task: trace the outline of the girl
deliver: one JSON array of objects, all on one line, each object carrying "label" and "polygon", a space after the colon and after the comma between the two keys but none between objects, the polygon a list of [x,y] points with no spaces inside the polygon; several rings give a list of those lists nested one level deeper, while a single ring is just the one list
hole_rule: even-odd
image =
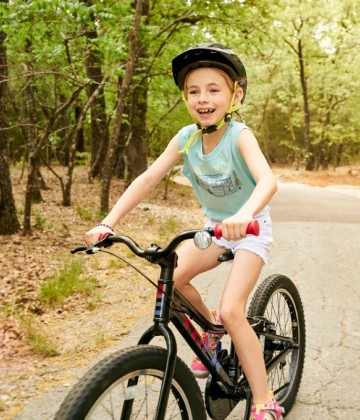
[{"label": "girl", "polygon": [[[244,124],[233,119],[245,97],[247,84],[245,68],[236,53],[219,44],[202,44],[186,50],[174,59],[172,65],[175,83],[180,89],[189,111],[196,123],[182,129],[175,135],[159,158],[129,186],[103,221],[85,235],[85,241],[89,245],[97,241],[102,233],[112,232],[119,221],[145,198],[148,194],[183,156],[184,160],[183,172],[189,179],[208,219],[206,227],[212,227],[221,221],[223,238],[219,240],[214,238],[211,246],[206,250],[199,250],[192,241],[185,242],[178,250],[178,267],[175,272],[175,287],[213,323],[221,321],[232,338],[240,361],[252,390],[254,404],[252,408],[251,420],[281,420],[283,410],[272,397],[268,389],[265,368],[261,348],[257,338],[246,318],[246,301],[259,276],[268,254],[272,240],[271,225],[268,204],[277,189],[276,180],[251,131]],[[234,262],[221,297],[219,314],[207,308],[196,289],[190,283],[194,277],[217,266],[217,258],[226,248],[234,252]],[[246,236],[247,225],[255,218],[260,222],[260,233],[258,237]],[[207,377],[208,371],[195,357],[191,368],[197,377]],[[204,338],[213,351],[221,337],[203,332]]]}]

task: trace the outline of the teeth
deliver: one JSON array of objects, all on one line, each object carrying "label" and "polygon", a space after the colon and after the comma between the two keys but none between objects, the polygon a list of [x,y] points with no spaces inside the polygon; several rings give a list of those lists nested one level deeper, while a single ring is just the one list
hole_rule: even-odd
[{"label": "teeth", "polygon": [[212,109],[205,109],[207,110],[203,109],[205,110],[199,110],[198,112],[201,114],[206,114],[212,112]]}]

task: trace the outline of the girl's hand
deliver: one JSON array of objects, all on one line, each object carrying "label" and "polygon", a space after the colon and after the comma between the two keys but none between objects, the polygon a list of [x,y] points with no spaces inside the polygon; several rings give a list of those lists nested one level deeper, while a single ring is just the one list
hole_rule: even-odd
[{"label": "girl's hand", "polygon": [[100,240],[101,235],[107,233],[114,234],[114,231],[109,228],[111,227],[101,226],[97,226],[85,233],[85,245],[90,246],[94,243]]},{"label": "girl's hand", "polygon": [[246,231],[248,225],[254,218],[252,214],[239,213],[222,221],[222,236],[227,240],[239,240],[247,236]]}]

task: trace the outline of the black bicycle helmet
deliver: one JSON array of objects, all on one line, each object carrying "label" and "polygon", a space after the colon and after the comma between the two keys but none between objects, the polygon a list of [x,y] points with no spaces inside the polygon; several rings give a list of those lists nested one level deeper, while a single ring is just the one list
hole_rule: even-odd
[{"label": "black bicycle helmet", "polygon": [[239,85],[244,91],[244,96],[242,102],[244,101],[247,86],[246,71],[244,66],[235,52],[223,45],[214,43],[216,44],[200,44],[190,48],[175,57],[172,62],[172,68],[175,84],[182,90],[187,73],[192,70],[201,67],[215,67],[224,70],[234,81],[238,81]]}]

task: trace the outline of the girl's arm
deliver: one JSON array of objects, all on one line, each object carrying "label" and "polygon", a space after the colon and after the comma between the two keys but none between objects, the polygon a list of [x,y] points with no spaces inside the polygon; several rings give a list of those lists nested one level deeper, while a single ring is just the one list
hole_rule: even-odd
[{"label": "girl's arm", "polygon": [[263,154],[253,133],[249,129],[245,129],[240,132],[238,139],[238,144],[239,150],[247,165],[257,184],[253,192],[246,203],[237,214],[223,221],[223,234],[226,239],[234,240],[246,236],[246,228],[248,224],[254,217],[261,210],[268,204],[277,190],[277,181]]},{"label": "girl's arm", "polygon": [[[120,197],[112,209],[101,223],[114,228],[119,221],[142,201],[159,183],[162,179],[169,171],[180,159],[178,136],[176,135],[170,142],[164,151],[146,171],[136,178]],[[97,241],[102,233],[111,231],[104,226],[98,226],[85,233],[85,242],[89,245]]]}]

